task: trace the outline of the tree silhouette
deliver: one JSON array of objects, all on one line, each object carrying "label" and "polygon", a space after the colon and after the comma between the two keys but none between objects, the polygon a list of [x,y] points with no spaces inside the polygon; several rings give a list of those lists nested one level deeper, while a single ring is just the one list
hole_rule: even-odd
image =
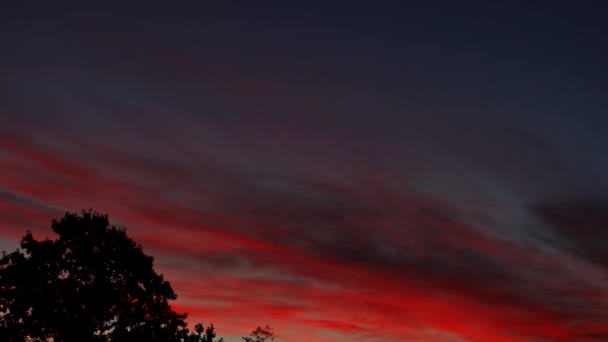
[{"label": "tree silhouette", "polygon": [[212,341],[215,336],[213,324],[204,331],[200,323],[196,329],[199,335],[189,334],[184,321],[186,314],[173,312],[168,302],[176,299],[176,295],[168,282],[153,270],[153,258],[143,253],[142,247],[129,238],[124,230],[109,225],[108,216],[89,210],[80,214],[68,213],[59,221],[52,221],[52,229],[59,237],[54,240],[36,240],[29,230],[21,242],[21,249],[11,253],[3,252],[0,258],[0,341],[49,340],[69,342],[76,341],[184,341],[195,335],[199,341]]},{"label": "tree silhouette", "polygon": [[[188,335],[183,341],[190,342],[213,342],[216,335],[214,326],[212,324],[205,329],[201,323],[195,324],[195,332]],[[217,342],[222,342],[224,338],[220,338]]]},{"label": "tree silhouette", "polygon": [[249,336],[243,337],[241,338],[246,342],[270,342],[275,341],[275,335],[273,329],[269,326],[267,325],[263,328],[259,326],[254,330],[253,330]]}]

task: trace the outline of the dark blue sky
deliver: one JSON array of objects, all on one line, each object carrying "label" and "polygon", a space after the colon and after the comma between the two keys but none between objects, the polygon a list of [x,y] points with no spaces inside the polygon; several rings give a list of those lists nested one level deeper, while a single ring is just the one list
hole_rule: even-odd
[{"label": "dark blue sky", "polygon": [[[608,89],[608,6],[599,1],[514,1],[502,3],[433,1],[420,4],[412,2],[297,4],[285,2],[171,5],[165,2],[116,6],[91,2],[74,7],[63,5],[0,8],[0,219],[0,247],[13,248],[25,229],[48,235],[48,221],[67,210],[93,207],[129,229],[166,273],[180,297],[179,304],[196,319],[213,320],[225,336],[236,336],[256,324],[274,323],[285,341],[333,341],[387,339],[466,341],[585,341],[608,333],[605,296],[608,291],[607,203]],[[203,270],[213,275],[213,281],[203,282],[194,275]],[[211,246],[205,239],[221,240]],[[248,312],[255,305],[260,314]]]}]

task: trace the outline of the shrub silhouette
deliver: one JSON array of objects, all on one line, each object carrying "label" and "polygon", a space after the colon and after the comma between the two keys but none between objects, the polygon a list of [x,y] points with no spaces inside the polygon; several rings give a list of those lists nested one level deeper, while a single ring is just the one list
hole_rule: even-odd
[{"label": "shrub silhouette", "polygon": [[69,342],[94,341],[212,341],[215,333],[212,325],[205,330],[201,324],[196,327],[198,334],[189,334],[185,322],[186,314],[177,313],[172,310],[169,302],[176,299],[176,295],[168,282],[153,270],[153,258],[143,253],[142,247],[129,238],[124,230],[109,225],[108,216],[90,210],[79,213],[68,213],[59,221],[52,221],[52,229],[59,237],[54,240],[36,240],[29,230],[21,242],[21,249],[11,253],[3,252],[0,258],[0,341],[49,340]]},{"label": "shrub silhouette", "polygon": [[249,336],[243,337],[244,342],[270,342],[275,341],[275,335],[273,329],[267,325],[263,328],[259,326],[251,332]]}]

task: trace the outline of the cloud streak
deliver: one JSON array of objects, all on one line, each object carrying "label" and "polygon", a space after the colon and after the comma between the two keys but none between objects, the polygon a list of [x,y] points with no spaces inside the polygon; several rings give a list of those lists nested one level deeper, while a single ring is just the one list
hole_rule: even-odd
[{"label": "cloud streak", "polygon": [[607,211],[606,98],[600,81],[605,73],[605,21],[593,6],[537,8],[491,3],[473,8],[451,5],[444,7],[404,4],[394,7],[287,5],[281,8],[212,5],[201,8],[136,7],[6,8],[6,20],[0,20],[0,34],[7,33],[0,58],[0,230],[0,246],[14,249],[27,228],[40,238],[50,234],[50,219],[88,207],[108,214],[115,225],[122,226],[156,259],[156,267],[168,277],[179,296],[176,306],[191,313],[191,321],[212,322],[233,342],[259,324],[275,325],[281,341],[341,342],[350,341],[499,341],[552,342],[605,340],[608,333]]},{"label": "cloud streak", "polygon": [[337,341],[349,339],[425,338],[430,331],[452,340],[486,341],[537,340],[567,341],[600,338],[607,332],[605,311],[608,282],[604,269],[606,261],[602,237],[606,219],[604,202],[592,200],[561,204],[541,203],[530,207],[530,216],[541,222],[530,236],[534,244],[506,238],[488,227],[473,224],[448,202],[411,190],[397,193],[380,179],[338,184],[302,179],[300,183],[280,186],[257,183],[219,166],[187,170],[135,156],[90,146],[70,146],[54,145],[4,134],[0,142],[2,154],[2,186],[3,238],[15,240],[24,229],[31,229],[37,234],[48,234],[48,221],[65,210],[77,210],[82,203],[109,213],[115,224],[128,226],[129,233],[156,257],[158,267],[168,275],[180,297],[177,306],[191,313],[192,319],[212,320],[229,336],[244,331],[261,319],[279,327],[283,338],[290,340],[304,337],[309,341]]}]

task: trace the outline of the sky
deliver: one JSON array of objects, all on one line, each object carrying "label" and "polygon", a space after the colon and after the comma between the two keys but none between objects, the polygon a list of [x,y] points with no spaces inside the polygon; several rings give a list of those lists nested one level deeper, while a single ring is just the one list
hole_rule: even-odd
[{"label": "sky", "polygon": [[0,5],[0,250],[14,250],[28,228],[37,238],[52,237],[50,222],[69,211],[91,208],[107,215],[155,258],[155,269],[164,274],[178,295],[173,309],[189,312],[189,324],[214,322],[220,336],[234,342],[257,326],[270,324],[281,342],[402,341],[540,341],[604,341],[608,339],[608,71],[608,6],[602,1],[543,1],[307,2],[130,2],[121,6],[85,0],[77,5]]}]

